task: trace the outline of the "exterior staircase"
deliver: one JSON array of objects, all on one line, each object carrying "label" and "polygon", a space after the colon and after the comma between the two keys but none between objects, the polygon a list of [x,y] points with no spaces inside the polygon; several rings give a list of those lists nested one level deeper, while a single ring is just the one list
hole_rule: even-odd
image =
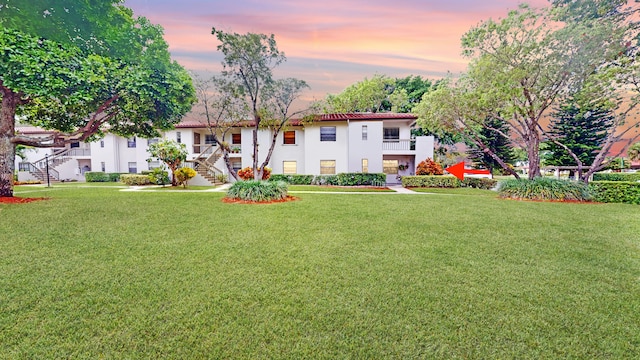
[{"label": "exterior staircase", "polygon": [[210,146],[204,151],[196,158],[192,161],[193,163],[192,168],[199,174],[210,183],[213,185],[219,184],[215,176],[224,173],[214,165],[222,156],[222,149],[218,147],[216,148]]}]

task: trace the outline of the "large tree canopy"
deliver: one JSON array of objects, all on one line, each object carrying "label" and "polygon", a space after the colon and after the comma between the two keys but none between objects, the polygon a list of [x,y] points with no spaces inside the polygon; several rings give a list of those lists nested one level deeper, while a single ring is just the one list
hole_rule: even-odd
[{"label": "large tree canopy", "polygon": [[[503,119],[509,126],[515,138],[508,138],[527,151],[529,165],[528,172],[529,178],[540,176],[540,143],[549,137],[543,119],[554,106],[573,96],[591,96],[591,101],[617,114],[616,121],[612,122],[601,150],[594,160],[594,166],[583,175],[585,179],[601,165],[612,144],[631,130],[627,116],[638,100],[633,97],[627,110],[621,110],[623,93],[636,84],[637,66],[635,51],[637,44],[637,28],[630,19],[632,12],[612,11],[598,17],[591,14],[579,16],[562,7],[547,10],[536,10],[524,5],[499,21],[488,20],[467,32],[462,39],[464,54],[472,58],[467,72],[458,79],[425,96],[418,112],[420,116],[419,124],[425,127],[457,129],[495,159],[499,160],[482,141],[479,130],[487,118]],[[497,161],[507,170],[507,162]]]},{"label": "large tree canopy", "polygon": [[[72,141],[83,141],[102,134],[107,131],[126,136],[155,136],[158,129],[169,129],[190,109],[195,97],[189,74],[179,65],[171,60],[160,27],[150,23],[144,18],[133,18],[130,10],[118,5],[116,1],[63,1],[43,10],[44,2],[36,1],[25,4],[6,0],[0,8],[3,28],[0,32],[0,50],[3,58],[0,64],[0,95],[2,99],[0,118],[0,196],[12,196],[12,179],[14,167],[15,146],[19,144],[41,147],[58,147]],[[20,115],[24,122],[54,130],[53,135],[43,138],[35,138],[15,133],[15,115]],[[60,26],[60,32],[50,30]],[[114,22],[105,21],[105,15]],[[96,14],[101,8],[106,12]]]}]

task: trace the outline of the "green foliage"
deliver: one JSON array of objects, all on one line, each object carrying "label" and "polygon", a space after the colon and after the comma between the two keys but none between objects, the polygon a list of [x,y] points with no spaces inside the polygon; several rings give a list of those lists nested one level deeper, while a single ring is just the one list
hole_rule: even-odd
[{"label": "green foliage", "polygon": [[607,203],[617,203],[640,204],[640,182],[605,181],[593,181],[588,184],[590,189],[593,194],[593,198],[595,201]]},{"label": "green foliage", "polygon": [[[614,116],[611,111],[594,105],[579,106],[578,100],[572,99],[569,103],[562,106],[553,115],[548,133],[550,137],[564,145],[575,155],[579,158],[583,165],[591,166],[607,135],[607,131],[612,125]],[[577,166],[577,162],[566,149],[551,140],[542,144],[545,151],[544,161],[545,165],[566,166]]]},{"label": "green foliage", "polygon": [[184,188],[186,188],[188,184],[188,181],[197,175],[197,173],[194,169],[187,167],[184,167],[177,169],[174,173],[177,183],[177,185],[183,185]]},{"label": "green foliage", "polygon": [[86,182],[109,182],[110,180],[109,175],[103,172],[85,172],[84,174]]},{"label": "green foliage", "polygon": [[452,176],[430,175],[418,175],[416,176],[403,176],[401,181],[403,187],[423,187],[446,188],[457,188],[462,186],[462,182],[459,181],[456,177]]},{"label": "green foliage", "polygon": [[170,183],[169,173],[161,168],[155,168],[147,174],[152,184],[161,185],[163,186],[169,183]]},{"label": "green foliage", "polygon": [[[478,133],[478,139],[506,164],[512,164],[514,160],[513,147],[509,138],[510,129],[506,121],[499,118],[487,118],[483,123],[481,128]],[[498,169],[504,170],[498,162],[473,141],[468,143],[469,147],[468,156],[476,167],[480,167],[488,169],[492,173]]]},{"label": "green foliage", "polygon": [[269,181],[283,181],[289,184],[294,185],[311,185],[314,179],[314,175],[290,174],[274,174],[270,177]]},{"label": "green foliage", "polygon": [[349,86],[340,93],[336,95],[327,95],[325,100],[326,104],[325,112],[334,113],[373,112],[378,112],[382,110],[386,107],[393,111],[397,111],[399,106],[405,105],[408,98],[407,91],[400,87],[396,87],[394,80],[384,75],[375,75],[370,79],[365,79]]},{"label": "green foliage", "polygon": [[223,184],[228,182],[228,175],[224,174],[216,174],[215,178],[216,180],[216,182],[223,183]]},{"label": "green foliage", "polygon": [[316,175],[313,180],[312,185],[338,185],[338,179],[337,175]]},{"label": "green foliage", "polygon": [[611,173],[597,173],[593,174],[593,181],[612,181],[633,182],[640,181],[640,172],[632,173],[620,173],[613,172]]},{"label": "green foliage", "polygon": [[119,173],[108,173],[107,175],[109,179],[109,182],[119,182],[121,174]]},{"label": "green foliage", "polygon": [[584,183],[543,177],[539,177],[531,180],[527,179],[511,179],[501,182],[498,190],[500,197],[504,198],[534,200],[580,201],[588,201],[593,198],[588,186]]},{"label": "green foliage", "polygon": [[416,169],[416,175],[443,175],[444,173],[441,165],[430,158],[427,158],[419,163]]},{"label": "green foliage", "polygon": [[497,185],[498,181],[494,179],[481,178],[465,177],[462,183],[462,187],[467,187],[487,190],[491,190]]},{"label": "green foliage", "polygon": [[386,182],[386,174],[382,173],[338,173],[337,176],[337,186],[357,186],[362,185],[379,186],[383,186]]},{"label": "green foliage", "polygon": [[130,186],[151,185],[151,181],[148,175],[136,174],[121,174],[120,177],[120,182]]},{"label": "green foliage", "polygon": [[631,161],[640,161],[640,142],[637,142],[633,144],[628,148],[627,153],[628,156]]},{"label": "green foliage", "polygon": [[169,168],[172,174],[172,186],[179,186],[176,173],[182,162],[186,160],[188,153],[185,143],[179,143],[174,140],[165,139],[165,140],[150,144],[147,150],[152,157],[156,158],[166,164]]},{"label": "green foliage", "polygon": [[268,181],[248,180],[246,181],[237,181],[230,187],[227,193],[227,197],[246,201],[263,202],[285,199],[288,195],[288,185],[286,182],[278,181]]}]

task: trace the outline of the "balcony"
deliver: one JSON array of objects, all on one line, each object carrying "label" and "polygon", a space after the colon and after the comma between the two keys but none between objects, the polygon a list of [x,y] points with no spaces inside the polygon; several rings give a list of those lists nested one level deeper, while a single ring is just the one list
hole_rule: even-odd
[{"label": "balcony", "polygon": [[399,139],[397,140],[383,140],[383,151],[387,152],[398,153],[413,153],[415,150],[415,139]]}]

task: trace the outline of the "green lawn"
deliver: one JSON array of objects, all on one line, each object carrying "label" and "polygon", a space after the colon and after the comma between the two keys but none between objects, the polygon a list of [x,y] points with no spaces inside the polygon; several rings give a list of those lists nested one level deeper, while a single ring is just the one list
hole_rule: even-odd
[{"label": "green lawn", "polygon": [[268,205],[222,204],[223,192],[122,192],[115,188],[56,187],[50,188],[17,187],[16,196],[51,197],[48,201],[0,206],[0,359],[104,358],[115,359],[277,358],[428,359],[555,359],[559,358],[616,359],[640,358],[640,207],[621,204],[571,204],[509,201],[483,195],[297,194],[299,201]]},{"label": "green lawn", "polygon": [[395,192],[388,188],[374,188],[370,187],[348,186],[330,186],[308,185],[289,185],[288,187],[289,191],[294,192],[359,192]]}]

